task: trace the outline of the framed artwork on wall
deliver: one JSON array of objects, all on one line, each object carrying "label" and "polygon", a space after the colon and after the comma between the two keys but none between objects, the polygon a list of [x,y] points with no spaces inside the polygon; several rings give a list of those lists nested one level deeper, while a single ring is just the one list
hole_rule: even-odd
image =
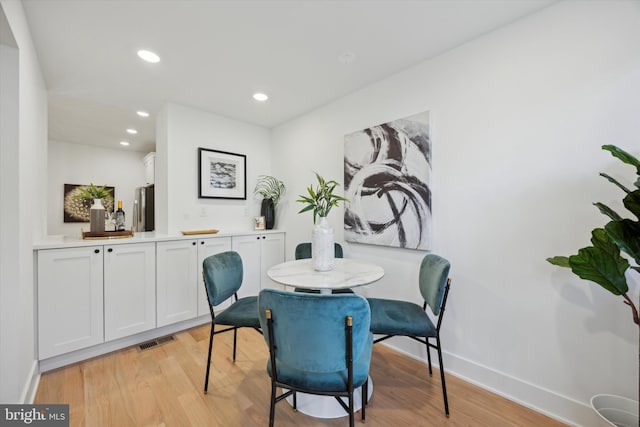
[{"label": "framed artwork on wall", "polygon": [[199,183],[198,181],[199,198],[240,199],[246,199],[246,155],[203,148],[198,148],[198,171]]},{"label": "framed artwork on wall", "polygon": [[[81,191],[90,185],[64,184],[63,205],[63,219],[64,223],[83,222],[90,222],[90,209],[93,202],[94,201],[85,199],[79,198]],[[103,199],[102,203],[105,209],[106,214],[113,215],[114,209],[115,187],[105,186],[105,189],[110,191],[112,198],[108,199]]]},{"label": "framed artwork on wall", "polygon": [[350,202],[345,205],[344,222],[346,241],[351,242],[424,250],[430,249],[432,208],[431,199],[431,142],[429,120],[429,111],[359,130],[344,137],[344,174],[345,196]]}]

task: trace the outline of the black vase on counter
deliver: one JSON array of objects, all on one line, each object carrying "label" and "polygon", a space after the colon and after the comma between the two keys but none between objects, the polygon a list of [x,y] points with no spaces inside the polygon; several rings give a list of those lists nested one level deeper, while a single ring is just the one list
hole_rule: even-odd
[{"label": "black vase on counter", "polygon": [[274,204],[272,199],[266,198],[262,200],[261,209],[261,216],[265,216],[265,229],[273,229],[275,222],[275,209]]}]

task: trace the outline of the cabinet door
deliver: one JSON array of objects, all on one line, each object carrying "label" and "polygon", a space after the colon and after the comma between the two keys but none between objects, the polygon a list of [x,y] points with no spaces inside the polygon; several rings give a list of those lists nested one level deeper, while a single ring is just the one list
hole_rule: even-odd
[{"label": "cabinet door", "polygon": [[105,246],[104,263],[104,325],[105,341],[111,340],[156,328],[155,251],[155,243],[149,243],[132,244]]},{"label": "cabinet door", "polygon": [[210,314],[209,305],[202,274],[203,268],[203,263],[204,259],[211,255],[231,250],[231,237],[220,237],[218,238],[214,238],[200,239],[198,242],[198,253],[196,286],[197,290],[198,306],[197,316],[201,316],[206,314]]},{"label": "cabinet door", "polygon": [[261,241],[264,235],[251,235],[247,236],[237,236],[232,237],[232,249],[240,254],[243,262],[243,283],[238,293],[238,297],[257,295],[260,289],[261,274]]},{"label": "cabinet door", "polygon": [[157,260],[156,270],[157,326],[163,326],[184,320],[195,318],[197,314],[196,278],[197,272],[197,247],[196,240],[182,240],[178,241],[159,242],[156,244]]},{"label": "cabinet door", "polygon": [[103,342],[103,246],[45,250],[38,251],[37,259],[38,343],[39,359],[43,359],[95,345]]},{"label": "cabinet door", "polygon": [[284,233],[278,233],[276,234],[268,234],[261,240],[262,244],[261,253],[261,289],[270,288],[283,289],[284,286],[273,281],[268,277],[267,272],[269,268],[285,261],[285,237]]}]

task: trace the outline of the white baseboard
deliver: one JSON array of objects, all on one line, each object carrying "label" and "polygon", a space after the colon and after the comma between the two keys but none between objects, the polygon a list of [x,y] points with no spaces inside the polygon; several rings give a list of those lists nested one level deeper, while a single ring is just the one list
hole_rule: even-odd
[{"label": "white baseboard", "polygon": [[[599,419],[588,403],[583,403],[576,400],[530,383],[456,355],[442,351],[446,374],[455,376],[465,381],[498,395],[571,426],[583,427],[598,425]],[[426,362],[426,358],[419,357],[385,341],[383,344],[414,359]],[[432,357],[432,363],[437,366],[437,357]],[[453,414],[455,409],[450,403],[450,409]]]},{"label": "white baseboard", "polygon": [[28,375],[20,397],[20,401],[24,404],[31,404],[34,402],[36,393],[40,378],[40,374],[38,370],[38,361],[34,360]]}]

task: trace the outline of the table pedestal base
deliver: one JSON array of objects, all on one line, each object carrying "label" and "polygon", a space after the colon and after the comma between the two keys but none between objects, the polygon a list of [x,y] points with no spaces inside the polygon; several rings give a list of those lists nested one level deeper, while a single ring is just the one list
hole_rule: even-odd
[{"label": "table pedestal base", "polygon": [[[327,419],[332,418],[346,417],[348,414],[340,404],[336,400],[333,396],[328,396],[308,394],[297,392],[297,410],[305,414],[318,418],[323,418]],[[361,386],[354,391],[354,411],[360,410],[361,406],[361,397],[362,393]],[[367,401],[370,400],[373,392],[373,383],[371,377],[369,377],[368,384],[368,397]],[[293,406],[293,395],[286,398],[289,404]],[[341,399],[348,405],[346,397]]]}]

